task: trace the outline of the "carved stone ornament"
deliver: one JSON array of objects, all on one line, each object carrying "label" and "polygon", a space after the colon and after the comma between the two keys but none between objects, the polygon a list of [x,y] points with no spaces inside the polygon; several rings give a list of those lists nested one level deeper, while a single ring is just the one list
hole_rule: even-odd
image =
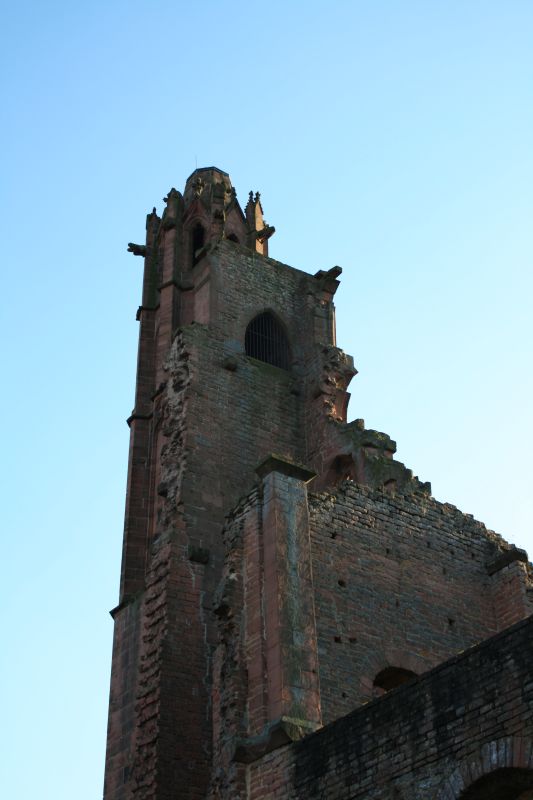
[{"label": "carved stone ornament", "polygon": [[201,177],[197,176],[194,180],[192,184],[193,191],[195,196],[198,197],[201,195],[205,186],[205,183]]}]

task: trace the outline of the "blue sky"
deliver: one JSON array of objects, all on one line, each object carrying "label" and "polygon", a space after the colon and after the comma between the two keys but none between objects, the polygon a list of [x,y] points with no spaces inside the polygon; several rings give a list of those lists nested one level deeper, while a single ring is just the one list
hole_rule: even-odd
[{"label": "blue sky", "polygon": [[0,738],[0,792],[3,797],[94,800],[102,785],[112,624],[107,612],[117,601],[128,441],[126,419],[133,404],[141,262],[126,253],[126,242],[143,240],[145,214],[174,186],[180,190],[195,166],[216,165],[229,172],[242,202],[250,189],[261,190],[266,219],[278,229],[271,243],[271,256],[311,272],[340,264],[345,272],[337,298],[338,344],[353,355],[360,374],[353,380],[350,414],[397,439],[399,458],[433,486],[434,496],[459,506],[533,554],[531,480],[533,132],[533,5],[527,0],[291,2],[257,5],[233,2],[52,2],[5,6],[1,13],[2,151],[1,215],[4,294],[1,318],[4,347],[4,457],[2,461],[4,588],[0,614],[4,637],[0,665],[4,718]]}]

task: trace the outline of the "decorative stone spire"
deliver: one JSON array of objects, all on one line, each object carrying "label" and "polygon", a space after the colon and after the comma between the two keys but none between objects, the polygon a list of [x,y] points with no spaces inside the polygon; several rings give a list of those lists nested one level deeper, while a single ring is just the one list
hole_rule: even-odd
[{"label": "decorative stone spire", "polygon": [[275,227],[267,225],[263,215],[263,209],[260,200],[260,193],[256,191],[255,196],[250,190],[248,202],[245,209],[245,215],[248,228],[248,247],[263,255],[268,256],[268,239],[272,236],[275,231]]}]

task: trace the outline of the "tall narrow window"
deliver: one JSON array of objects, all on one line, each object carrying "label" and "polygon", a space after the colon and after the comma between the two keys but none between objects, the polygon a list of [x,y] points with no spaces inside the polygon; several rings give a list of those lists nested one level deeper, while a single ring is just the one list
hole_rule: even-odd
[{"label": "tall narrow window", "polygon": [[198,262],[199,258],[197,252],[204,246],[205,240],[205,230],[201,223],[197,223],[192,230],[191,235],[191,262],[193,267]]},{"label": "tall narrow window", "polygon": [[245,350],[247,355],[285,370],[289,370],[290,360],[289,344],[285,333],[280,323],[268,312],[264,312],[253,319],[248,325],[245,336]]}]

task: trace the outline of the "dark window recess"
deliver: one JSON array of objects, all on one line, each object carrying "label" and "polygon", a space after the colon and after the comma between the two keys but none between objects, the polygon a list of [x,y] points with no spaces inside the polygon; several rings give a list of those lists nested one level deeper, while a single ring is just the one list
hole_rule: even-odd
[{"label": "dark window recess", "polygon": [[374,687],[382,692],[387,692],[413,679],[417,675],[413,672],[399,667],[387,667],[378,674],[374,681]]},{"label": "dark window recess", "polygon": [[204,245],[205,241],[205,231],[203,227],[200,223],[197,223],[192,230],[191,237],[191,259],[193,267],[199,260],[197,255],[197,251],[201,249]]},{"label": "dark window recess", "polygon": [[266,312],[254,318],[247,327],[245,338],[245,351],[247,355],[285,370],[289,370],[290,358],[289,344],[285,333],[280,323],[270,313]]}]

